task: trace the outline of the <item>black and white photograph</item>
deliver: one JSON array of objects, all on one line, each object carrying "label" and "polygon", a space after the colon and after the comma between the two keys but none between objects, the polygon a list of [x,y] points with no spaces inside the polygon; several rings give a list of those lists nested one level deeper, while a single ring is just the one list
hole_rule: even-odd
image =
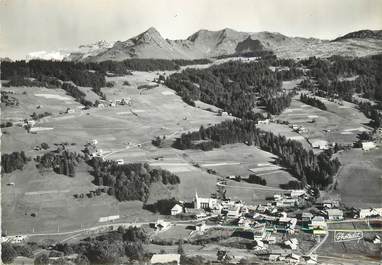
[{"label": "black and white photograph", "polygon": [[274,264],[381,265],[382,256],[382,0],[0,0],[1,218],[1,264],[22,265],[266,265]]}]

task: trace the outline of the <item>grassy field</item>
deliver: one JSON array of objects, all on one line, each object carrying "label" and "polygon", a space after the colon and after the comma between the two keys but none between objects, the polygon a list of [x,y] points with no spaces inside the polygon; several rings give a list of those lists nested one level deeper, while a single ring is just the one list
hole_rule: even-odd
[{"label": "grassy field", "polygon": [[318,140],[324,140],[330,143],[335,142],[346,145],[351,144],[356,140],[359,133],[370,130],[366,125],[369,121],[352,103],[344,102],[342,106],[322,98],[318,98],[328,107],[326,111],[319,109],[303,103],[299,100],[299,96],[294,97],[290,106],[281,115],[277,116],[278,119],[287,121],[291,124],[294,124],[305,127],[308,131],[301,134],[311,142]]},{"label": "grassy field", "polygon": [[[3,128],[1,152],[25,151],[27,156],[34,157],[42,154],[42,151],[34,151],[33,147],[45,142],[53,149],[55,143],[69,142],[73,151],[79,152],[90,139],[98,139],[98,148],[108,154],[107,159],[124,159],[126,163],[139,161],[146,162],[159,162],[156,156],[163,156],[170,160],[178,153],[172,149],[162,150],[152,147],[151,140],[156,136],[166,135],[170,139],[185,131],[197,129],[201,126],[221,122],[224,118],[218,116],[214,113],[187,105],[171,90],[163,86],[147,90],[142,93],[136,87],[150,81],[157,75],[153,73],[133,73],[135,75],[115,78],[116,86],[112,88],[102,88],[109,99],[132,98],[131,105],[124,106],[79,110],[80,104],[76,102],[61,89],[50,89],[29,87],[11,88],[20,102],[19,107],[2,107],[2,119],[20,120],[28,117],[40,105],[39,112],[47,111],[54,114],[37,122],[36,127],[53,129],[30,134],[20,127]],[[96,186],[90,182],[94,179],[89,175],[87,165],[79,166],[75,179],[49,172],[42,174],[35,168],[35,163],[31,160],[23,171],[15,171],[2,177],[2,228],[10,234],[21,233],[66,231],[97,224],[99,217],[119,214],[123,220],[132,221],[154,220],[157,216],[142,209],[142,202],[119,202],[114,198],[105,194],[91,199],[74,199],[73,194],[95,190]],[[182,186],[169,192],[159,185],[154,185],[149,200],[153,202],[160,198],[176,196],[188,187]],[[188,172],[183,172],[182,183],[189,184],[196,180],[187,179]],[[76,109],[73,114],[60,114],[68,107]],[[163,166],[176,173],[183,168],[176,165],[174,168]],[[122,81],[130,81],[131,86],[123,86]],[[15,186],[6,186],[10,182],[15,182]],[[31,213],[36,213],[38,217],[32,217]],[[203,185],[203,176],[199,182]],[[211,183],[216,183],[214,178]]]},{"label": "grassy field", "polygon": [[366,208],[371,207],[381,207],[382,197],[381,191],[382,189],[382,150],[379,149],[366,152],[359,149],[354,149],[350,151],[343,152],[338,156],[341,162],[344,166],[338,177],[337,193],[341,196],[342,202],[349,206]]}]

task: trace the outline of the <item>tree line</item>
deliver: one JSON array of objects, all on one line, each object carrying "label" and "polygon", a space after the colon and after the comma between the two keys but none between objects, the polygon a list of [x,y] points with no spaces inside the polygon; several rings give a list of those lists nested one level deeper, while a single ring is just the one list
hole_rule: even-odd
[{"label": "tree line", "polygon": [[98,158],[94,158],[88,162],[93,168],[92,174],[95,178],[93,182],[97,185],[110,187],[109,192],[110,195],[114,195],[119,201],[134,200],[146,201],[148,199],[151,183],[160,182],[166,185],[175,185],[180,183],[180,180],[178,176],[166,170],[154,168],[152,168],[146,163],[136,163],[119,165],[114,161],[103,161]]},{"label": "tree line", "polygon": [[327,109],[324,103],[320,100],[314,97],[309,97],[309,96],[305,94],[301,94],[300,97],[300,101],[304,103],[320,109],[323,110],[327,110]]},{"label": "tree line", "polygon": [[24,151],[20,151],[22,152],[13,152],[9,154],[2,154],[1,157],[1,162],[2,172],[9,173],[10,173],[18,169],[22,170],[24,166],[31,159],[26,156]]},{"label": "tree line", "polygon": [[[241,142],[250,145],[256,145],[265,151],[273,153],[279,157],[279,163],[284,166],[298,179],[303,183],[323,188],[332,182],[332,178],[338,170],[340,166],[340,162],[337,158],[331,159],[332,151],[328,150],[318,154],[314,154],[312,150],[309,151],[304,148],[300,142],[290,140],[283,136],[277,136],[271,132],[262,131],[256,127],[256,122],[252,120],[241,120],[237,119],[235,120],[223,121],[222,123],[206,128],[202,127],[197,131],[182,134],[174,143],[174,147],[180,149],[196,149],[209,150],[220,147],[221,145],[237,143]],[[198,142],[202,140],[202,143]]]}]

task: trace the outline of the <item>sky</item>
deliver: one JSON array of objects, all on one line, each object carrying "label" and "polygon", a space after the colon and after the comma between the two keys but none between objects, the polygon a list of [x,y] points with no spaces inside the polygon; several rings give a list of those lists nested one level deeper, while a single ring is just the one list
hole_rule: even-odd
[{"label": "sky", "polygon": [[235,30],[253,32],[266,31],[279,32],[288,36],[314,37],[324,39],[332,39],[350,32],[363,29],[382,29],[382,0],[132,0],[0,0],[0,57],[8,57],[14,59],[24,58],[27,53],[38,51],[53,51],[63,49],[72,49],[82,44],[88,44],[101,40],[114,41],[119,40],[123,41],[140,33],[153,26],[166,38],[173,39],[182,39],[201,29],[218,30],[229,27]]}]

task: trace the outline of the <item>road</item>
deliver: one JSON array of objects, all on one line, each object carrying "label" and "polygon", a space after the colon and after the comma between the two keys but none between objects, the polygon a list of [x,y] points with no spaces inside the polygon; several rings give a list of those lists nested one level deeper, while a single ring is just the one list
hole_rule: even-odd
[{"label": "road", "polygon": [[317,244],[306,254],[309,256],[316,252],[325,242],[328,238],[329,237],[329,233],[327,233],[324,237],[324,238],[319,241],[318,244]]}]

